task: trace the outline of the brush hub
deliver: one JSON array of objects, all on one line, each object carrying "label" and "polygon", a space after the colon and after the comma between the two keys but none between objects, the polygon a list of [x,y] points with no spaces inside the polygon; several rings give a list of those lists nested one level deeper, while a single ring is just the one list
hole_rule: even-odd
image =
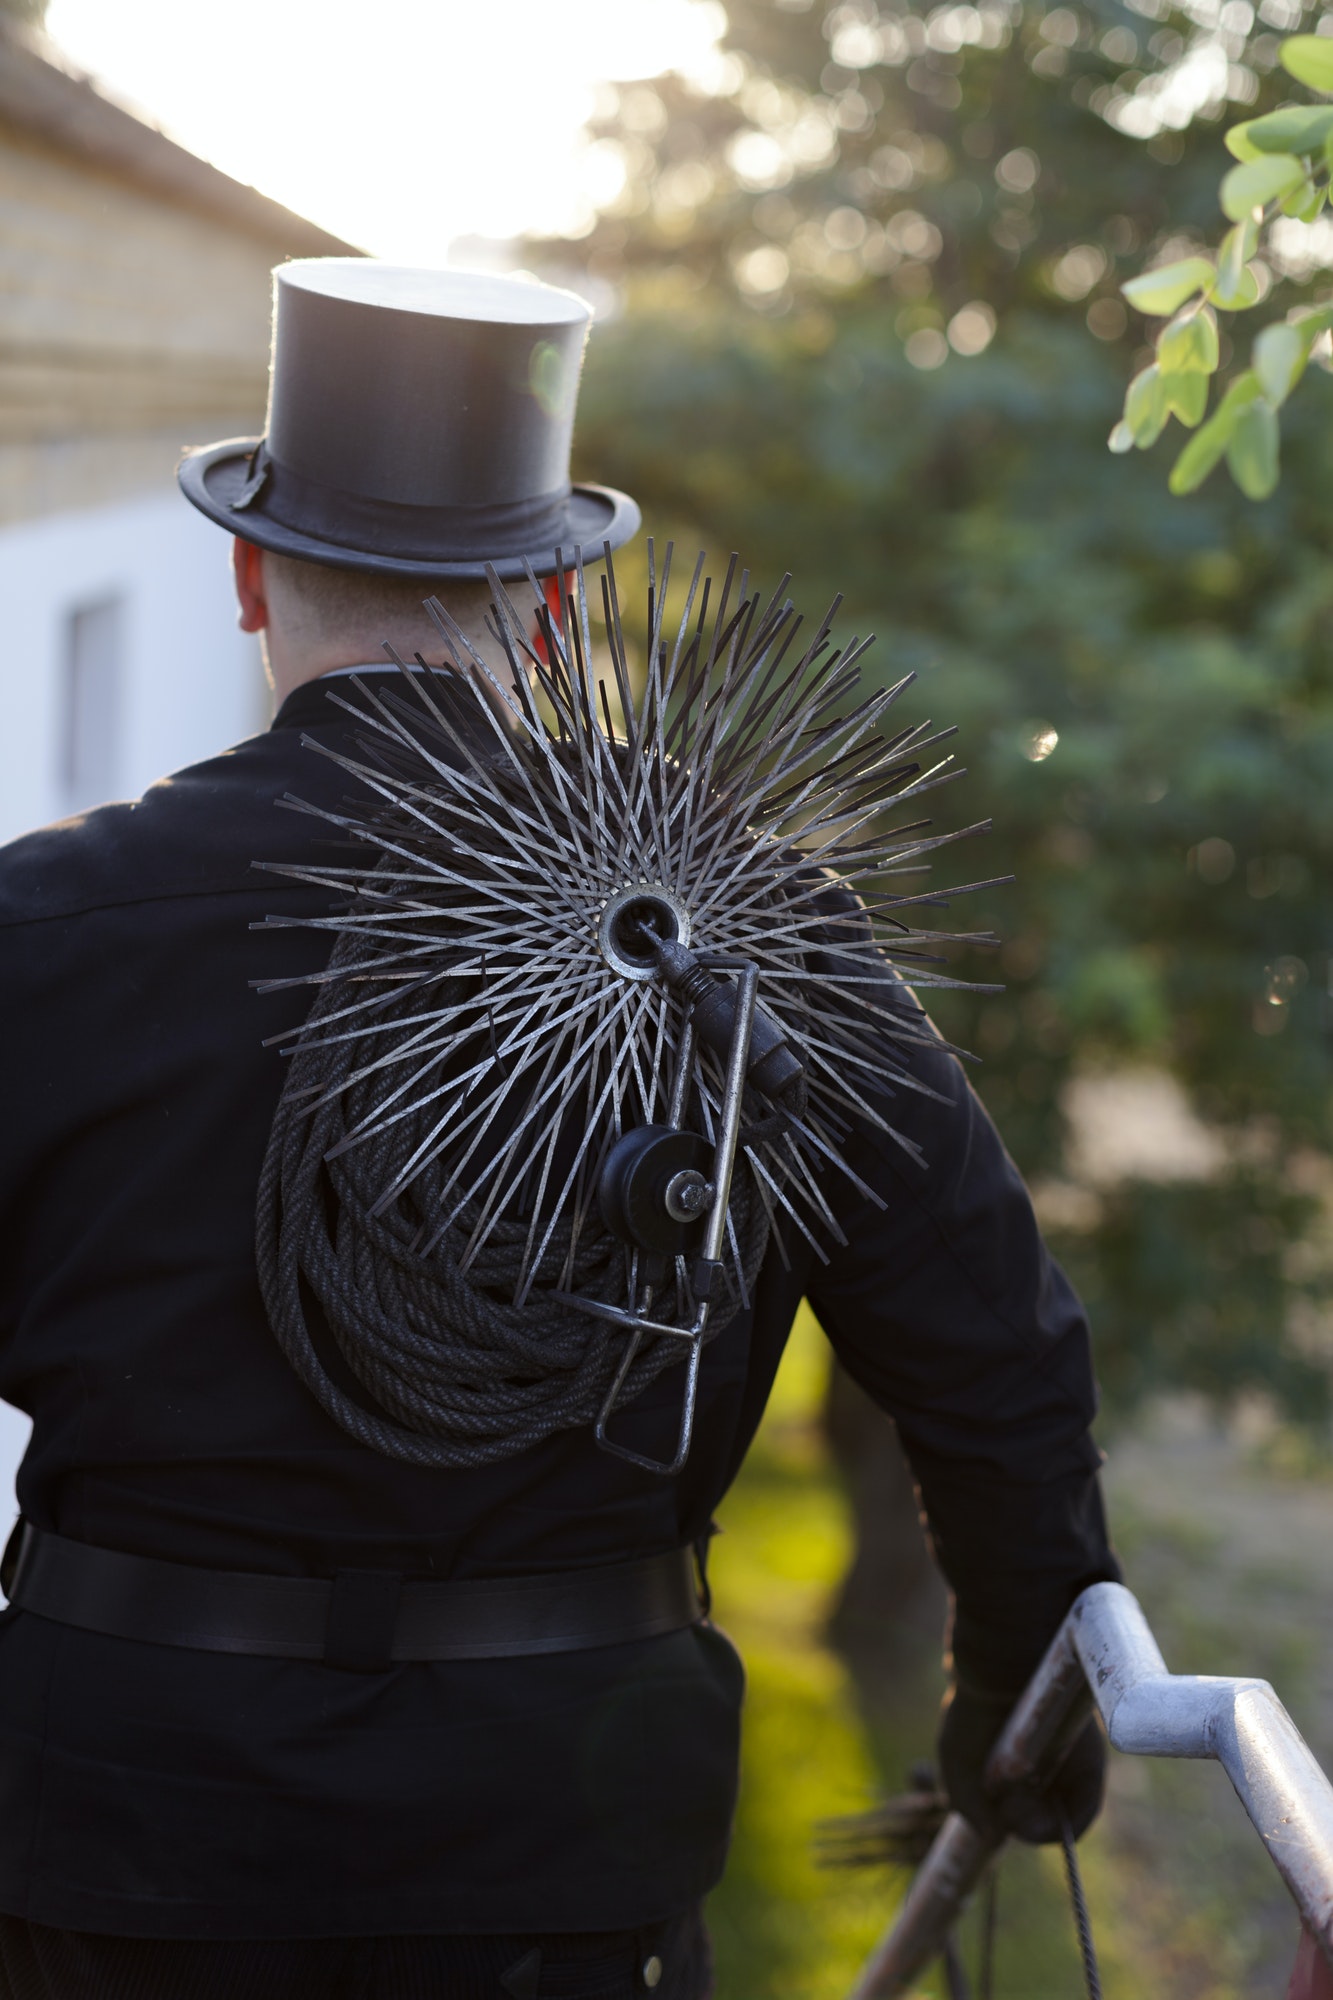
[{"label": "brush hub", "polygon": [[623,978],[648,981],[655,976],[656,962],[644,930],[664,941],[688,944],[690,932],[689,914],[674,893],[659,884],[645,882],[623,888],[610,897],[602,910],[598,930],[598,944],[604,958]]}]

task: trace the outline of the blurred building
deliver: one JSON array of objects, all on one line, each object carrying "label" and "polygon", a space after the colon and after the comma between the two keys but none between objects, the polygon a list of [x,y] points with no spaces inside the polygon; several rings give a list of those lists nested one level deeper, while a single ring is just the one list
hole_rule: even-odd
[{"label": "blurred building", "polygon": [[0,682],[7,725],[0,739],[0,839],[109,798],[135,796],[155,778],[262,727],[268,709],[254,641],[236,632],[227,576],[228,541],[177,496],[173,471],[182,446],[261,429],[265,399],[271,266],[287,257],[346,253],[351,247],[197,158],[67,67],[42,37],[0,21]]},{"label": "blurred building", "polygon": [[[0,713],[0,839],[107,799],[136,796],[156,778],[264,727],[269,708],[255,641],[237,632],[229,582],[227,538],[179,498],[173,473],[182,446],[261,429],[266,391],[271,266],[287,257],[346,253],[351,247],[206,164],[62,65],[51,45],[0,18]],[[0,1403],[0,1544],[27,1420]]]}]

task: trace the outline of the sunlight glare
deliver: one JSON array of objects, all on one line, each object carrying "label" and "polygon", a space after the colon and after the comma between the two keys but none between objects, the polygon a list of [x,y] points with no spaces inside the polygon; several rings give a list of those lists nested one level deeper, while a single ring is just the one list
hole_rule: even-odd
[{"label": "sunlight glare", "polygon": [[46,30],[71,61],[213,164],[363,248],[404,261],[441,264],[459,236],[510,238],[523,232],[580,234],[608,193],[611,163],[583,134],[600,84],[678,70],[708,86],[726,16],[713,0],[568,0],[558,13],[541,0],[278,0],[51,0]]}]

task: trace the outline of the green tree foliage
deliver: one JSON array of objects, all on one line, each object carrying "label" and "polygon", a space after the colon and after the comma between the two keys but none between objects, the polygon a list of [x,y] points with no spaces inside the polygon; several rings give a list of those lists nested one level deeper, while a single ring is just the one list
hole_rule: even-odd
[{"label": "green tree foliage", "polygon": [[[1186,1381],[1223,1395],[1258,1381],[1310,1418],[1326,1409],[1326,1369],[1300,1298],[1320,1295],[1316,1258],[1291,1248],[1312,1221],[1317,1175],[1293,1186],[1288,1164],[1326,1146],[1330,1069],[1326,879],[1333,850],[1333,573],[1326,560],[1333,506],[1319,430],[1333,415],[1333,384],[1315,379],[1281,493],[1255,509],[1221,483],[1181,510],[1148,457],[1115,464],[1103,449],[1143,329],[1117,289],[1147,258],[1188,254],[1213,215],[1224,87],[1266,104],[1278,42],[1239,0],[1220,7],[943,6],[924,16],[855,6],[730,0],[729,63],[706,90],[674,78],[626,87],[600,127],[627,167],[625,193],[580,245],[545,246],[547,265],[614,288],[624,308],[601,331],[580,422],[584,468],[640,494],[657,532],[734,548],[772,579],[790,566],[806,606],[846,593],[848,630],[875,630],[878,673],[918,672],[912,712],[958,723],[967,778],[952,823],[992,815],[997,830],[938,883],[1015,871],[1017,886],[960,904],[947,920],[1001,931],[1003,997],[947,996],[935,1010],[946,1032],[984,1057],[978,1083],[1028,1174],[1062,1174],[1061,1090],[1075,1069],[1137,1062],[1169,1068],[1235,1145],[1235,1167],[1188,1190],[1129,1185],[1085,1203],[1079,1229],[1056,1237],[1099,1307],[1107,1381],[1127,1401],[1151,1384]],[[1180,95],[1206,54],[1223,84],[1192,121]],[[958,970],[985,980],[996,968],[975,956]]]},{"label": "green tree foliage", "polygon": [[[1169,320],[1156,339],[1154,359],[1129,384],[1122,418],[1109,438],[1113,452],[1151,446],[1174,415],[1188,429],[1199,427],[1171,469],[1170,488],[1176,494],[1192,493],[1224,458],[1237,485],[1252,499],[1265,499],[1278,484],[1279,411],[1314,357],[1327,366],[1333,334],[1333,301],[1296,305],[1283,320],[1270,320],[1253,339],[1249,367],[1235,374],[1206,423],[1209,381],[1221,361],[1217,314],[1252,310],[1266,294],[1269,267],[1256,259],[1261,250],[1281,250],[1280,229],[1291,220],[1307,229],[1322,218],[1333,168],[1333,103],[1305,101],[1281,106],[1231,128],[1225,141],[1236,162],[1221,181],[1220,205],[1232,223],[1214,257],[1195,255],[1156,266],[1120,288],[1140,310]],[[1283,43],[1278,55],[1284,69],[1311,88],[1333,98],[1333,38],[1303,34]]]}]

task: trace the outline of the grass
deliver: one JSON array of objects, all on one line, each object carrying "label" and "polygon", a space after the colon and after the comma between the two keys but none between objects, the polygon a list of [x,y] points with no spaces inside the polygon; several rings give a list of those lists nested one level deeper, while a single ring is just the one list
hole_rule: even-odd
[{"label": "grass", "polygon": [[761,1434],[720,1516],[724,1533],[714,1545],[711,1563],[717,1615],[741,1647],[748,1673],[741,1799],[728,1879],[710,1903],[710,1917],[719,1963],[718,2000],[777,2000],[777,1996],[839,2000],[882,1927],[894,1896],[875,1877],[823,1873],[813,1865],[810,1836],[818,1819],[865,1806],[878,1785],[878,1765],[846,1670],[819,1638],[826,1604],[850,1556],[850,1524],[812,1423],[820,1386],[822,1335],[805,1314],[789,1348]]}]

